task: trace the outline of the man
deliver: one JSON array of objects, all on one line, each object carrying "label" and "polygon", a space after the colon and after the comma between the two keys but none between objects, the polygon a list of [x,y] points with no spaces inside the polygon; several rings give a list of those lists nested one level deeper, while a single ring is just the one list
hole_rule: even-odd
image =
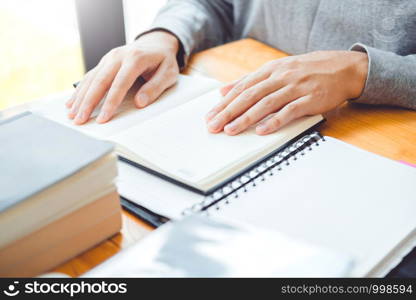
[{"label": "man", "polygon": [[193,52],[245,37],[251,37],[294,55],[287,58],[269,62],[258,70],[222,88],[223,100],[206,115],[207,127],[212,133],[224,132],[234,136],[257,122],[256,132],[261,135],[272,133],[294,119],[307,115],[327,112],[347,100],[363,103],[395,105],[416,110],[416,3],[412,1],[371,0],[367,1],[351,0],[340,1],[328,0],[170,0],[159,13],[150,30],[140,35],[134,43],[110,51],[93,70],[88,73],[67,104],[70,109],[69,116],[77,124],[84,124],[102,97],[108,92],[107,98],[97,119],[98,124],[109,121],[127,92],[139,75],[148,81],[140,89],[134,99],[138,108],[150,105],[166,89],[175,83],[180,69],[184,67],[189,56]]}]

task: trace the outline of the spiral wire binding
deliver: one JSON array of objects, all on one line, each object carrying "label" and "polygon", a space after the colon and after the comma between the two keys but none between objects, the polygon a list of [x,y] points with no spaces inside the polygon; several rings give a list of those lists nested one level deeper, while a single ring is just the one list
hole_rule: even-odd
[{"label": "spiral wire binding", "polygon": [[296,161],[300,156],[304,156],[308,151],[312,151],[314,146],[319,146],[319,143],[326,139],[317,132],[314,132],[301,138],[287,147],[283,149],[265,161],[261,163],[256,167],[248,171],[235,180],[220,188],[200,202],[195,204],[182,212],[184,216],[199,212],[203,212],[207,213],[207,209],[213,207],[218,210],[220,209],[220,202],[228,205],[232,198],[238,198],[240,192],[245,193],[250,189],[257,186],[259,181],[265,181],[267,176],[272,176],[291,164],[290,160]]}]

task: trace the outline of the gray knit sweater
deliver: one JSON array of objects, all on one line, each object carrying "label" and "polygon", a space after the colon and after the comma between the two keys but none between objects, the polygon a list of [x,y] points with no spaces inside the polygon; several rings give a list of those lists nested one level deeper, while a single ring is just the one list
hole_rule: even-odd
[{"label": "gray knit sweater", "polygon": [[416,109],[416,0],[410,0],[242,0],[170,0],[161,10],[154,21],[151,29],[161,28],[170,31],[180,39],[186,59],[192,52],[204,49],[242,38],[250,37],[294,55],[317,50],[348,50],[365,51],[369,57],[369,70],[366,85],[362,95],[354,101],[365,103],[394,105]]}]

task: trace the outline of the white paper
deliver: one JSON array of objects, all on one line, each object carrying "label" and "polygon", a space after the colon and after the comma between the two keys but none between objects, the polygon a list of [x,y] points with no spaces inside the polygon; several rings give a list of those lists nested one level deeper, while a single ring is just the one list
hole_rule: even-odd
[{"label": "white paper", "polygon": [[139,81],[133,86],[118,109],[117,113],[109,122],[102,124],[95,123],[95,119],[102,105],[103,101],[95,109],[89,122],[83,125],[75,125],[72,120],[67,117],[69,112],[64,103],[70,98],[70,93],[65,97],[51,99],[45,103],[41,103],[37,106],[32,108],[31,111],[70,127],[96,137],[111,140],[111,136],[121,131],[139,123],[152,118],[163,112],[180,105],[220,85],[218,81],[204,77],[198,76],[190,76],[180,75],[176,84],[162,94],[156,102],[144,108],[140,109],[136,108],[133,100],[136,93],[140,86]]},{"label": "white paper", "polygon": [[[345,251],[356,258],[356,266],[353,271],[352,276],[365,276],[404,239],[416,228],[416,169],[407,166],[364,151],[326,136],[326,142],[322,142],[297,160],[291,160],[290,166],[283,166],[283,170],[272,176],[268,176],[264,182],[259,181],[257,185],[228,205],[222,203],[217,215],[246,223],[273,229],[297,238],[338,251]],[[211,209],[212,214],[216,214],[217,209]]]}]

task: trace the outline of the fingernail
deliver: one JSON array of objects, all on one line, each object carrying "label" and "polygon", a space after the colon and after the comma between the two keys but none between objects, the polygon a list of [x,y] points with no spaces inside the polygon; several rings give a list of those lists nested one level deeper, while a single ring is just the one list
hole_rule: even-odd
[{"label": "fingernail", "polygon": [[77,116],[75,120],[77,122],[84,122],[84,121],[86,118],[86,113],[84,112],[80,112]]},{"label": "fingernail", "polygon": [[75,106],[77,105],[73,105],[72,109],[70,110],[70,114],[73,115],[74,118],[77,114],[78,112],[78,107]]},{"label": "fingernail", "polygon": [[68,118],[73,119],[74,117],[74,115],[71,110],[68,114]]},{"label": "fingernail", "polygon": [[206,120],[208,120],[208,121],[212,119],[216,114],[216,112],[214,111],[209,112],[206,116]]},{"label": "fingernail", "polygon": [[139,105],[143,107],[147,105],[148,105],[149,101],[149,96],[147,94],[143,93],[139,94]]},{"label": "fingernail", "polygon": [[220,127],[220,125],[221,125],[219,120],[217,119],[215,119],[208,124],[208,128],[213,131],[217,131]]},{"label": "fingernail", "polygon": [[263,123],[261,125],[260,123],[257,127],[257,131],[260,133],[267,133],[269,129],[270,128],[266,125],[268,124]]},{"label": "fingernail", "polygon": [[109,118],[109,113],[107,112],[101,112],[98,117],[97,116],[96,122],[101,123],[102,123],[108,120]]},{"label": "fingernail", "polygon": [[224,130],[228,131],[232,133],[236,132],[238,128],[238,126],[237,122],[233,122],[225,126]]}]

